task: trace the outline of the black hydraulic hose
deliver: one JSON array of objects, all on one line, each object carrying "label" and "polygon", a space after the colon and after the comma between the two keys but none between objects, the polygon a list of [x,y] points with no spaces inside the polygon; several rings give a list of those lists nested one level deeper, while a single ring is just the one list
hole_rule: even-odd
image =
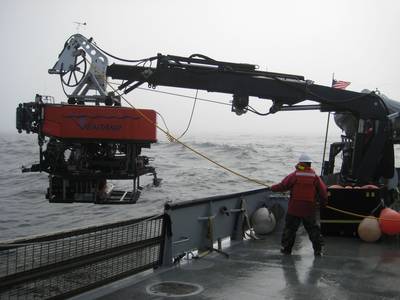
[{"label": "black hydraulic hose", "polygon": [[143,59],[135,60],[126,59],[115,56],[99,47],[97,44],[93,43],[92,45],[98,50],[111,57],[112,58],[113,58],[120,61],[136,63],[151,61],[155,60],[159,57],[155,56]]},{"label": "black hydraulic hose", "polygon": [[193,116],[197,101],[198,91],[197,89],[192,109],[189,121],[187,126],[183,133],[177,138],[176,139],[178,140],[184,136],[187,132],[188,131],[192,121]]},{"label": "black hydraulic hose", "polygon": [[248,106],[247,111],[249,111],[258,115],[263,116],[267,116],[272,113],[270,112],[263,113],[259,112],[249,105]]},{"label": "black hydraulic hose", "polygon": [[193,54],[189,56],[189,58],[193,58],[198,57],[203,59],[207,61],[215,61],[215,60],[205,55],[201,54]]}]

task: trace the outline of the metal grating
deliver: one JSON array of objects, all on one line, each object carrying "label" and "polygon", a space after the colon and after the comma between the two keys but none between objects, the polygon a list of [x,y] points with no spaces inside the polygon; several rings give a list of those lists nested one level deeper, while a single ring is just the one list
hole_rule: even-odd
[{"label": "metal grating", "polygon": [[147,218],[137,219],[105,225],[29,239],[15,241],[0,246],[0,299],[34,299],[61,298],[79,293],[99,285],[150,268],[158,266],[161,262],[161,252],[163,245],[164,216],[160,215]]}]

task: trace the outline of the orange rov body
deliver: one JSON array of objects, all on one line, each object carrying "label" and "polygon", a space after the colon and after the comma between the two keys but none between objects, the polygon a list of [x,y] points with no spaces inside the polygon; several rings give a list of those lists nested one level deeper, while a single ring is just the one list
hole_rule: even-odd
[{"label": "orange rov body", "polygon": [[44,116],[42,130],[43,134],[47,136],[65,139],[80,139],[126,141],[153,143],[157,141],[156,134],[156,111],[147,109],[133,109],[124,107],[106,106],[85,106],[57,104],[45,104],[43,110]]}]

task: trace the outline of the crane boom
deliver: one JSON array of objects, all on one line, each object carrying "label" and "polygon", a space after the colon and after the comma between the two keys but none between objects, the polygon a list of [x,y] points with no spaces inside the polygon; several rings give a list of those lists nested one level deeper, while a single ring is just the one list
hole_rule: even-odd
[{"label": "crane boom", "polygon": [[[232,110],[239,115],[246,112],[250,96],[272,100],[273,104],[270,109],[271,113],[283,110],[319,109],[323,111],[332,111],[337,113],[350,114],[356,120],[355,124],[357,128],[351,136],[346,136],[342,142],[331,147],[331,152],[338,152],[343,151],[344,157],[341,173],[347,180],[354,180],[360,182],[368,182],[375,181],[382,176],[388,178],[392,177],[394,168],[393,136],[392,123],[388,120],[389,111],[382,97],[374,92],[360,93],[315,84],[309,80],[305,80],[303,76],[259,71],[255,65],[231,63],[216,61],[203,56],[199,59],[192,57],[183,57],[158,54],[156,67],[148,67],[117,64],[113,64],[107,68],[107,75],[114,79],[125,80],[119,88],[127,93],[144,83],[148,83],[151,87],[164,86],[204,90],[210,92],[228,93],[233,95]],[[334,164],[334,155],[331,160],[324,163],[324,173],[329,174],[333,172]],[[320,105],[296,105],[306,100],[312,100]]]},{"label": "crane boom", "polygon": [[204,90],[210,92],[228,93],[234,95],[234,111],[243,112],[250,96],[273,100],[272,111],[276,111],[285,106],[292,106],[306,100],[314,101],[321,104],[320,109],[324,111],[348,111],[361,118],[366,119],[385,120],[388,113],[385,105],[381,98],[373,92],[367,94],[335,89],[328,87],[314,84],[311,80],[305,80],[303,76],[260,71],[256,70],[254,65],[229,63],[206,59],[185,58],[177,56],[166,55],[157,55],[157,66],[153,68],[149,67],[115,64],[108,67],[106,74],[112,78],[128,81],[122,86],[130,91],[128,84],[135,87],[146,82],[152,86],[165,86]]}]

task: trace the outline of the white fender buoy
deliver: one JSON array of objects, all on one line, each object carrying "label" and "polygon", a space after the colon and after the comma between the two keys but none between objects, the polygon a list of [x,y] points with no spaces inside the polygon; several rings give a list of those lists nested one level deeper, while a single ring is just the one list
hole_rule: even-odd
[{"label": "white fender buoy", "polygon": [[381,236],[382,232],[380,228],[378,220],[374,218],[364,218],[361,222],[358,227],[358,234],[360,238],[364,241],[369,242],[374,242],[378,240]]},{"label": "white fender buoy", "polygon": [[257,235],[265,235],[271,233],[275,228],[276,224],[276,220],[274,215],[265,207],[261,207],[254,212],[251,218],[252,223],[254,231]]}]

